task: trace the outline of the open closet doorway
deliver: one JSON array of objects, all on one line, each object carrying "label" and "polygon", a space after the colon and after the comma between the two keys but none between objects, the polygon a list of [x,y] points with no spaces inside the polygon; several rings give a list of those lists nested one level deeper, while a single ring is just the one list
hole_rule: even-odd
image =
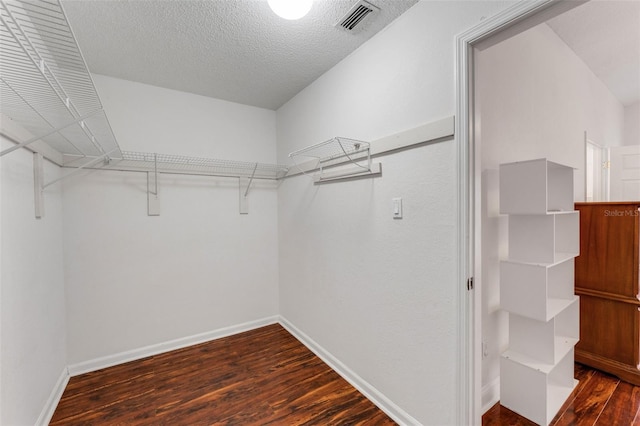
[{"label": "open closet doorway", "polygon": [[606,201],[609,200],[609,153],[608,149],[590,140],[585,131],[585,201],[590,202]]},{"label": "open closet doorway", "polygon": [[[470,373],[474,382],[473,413],[474,421],[479,424],[482,415],[500,400],[500,357],[509,345],[508,318],[500,303],[500,261],[507,253],[507,218],[499,213],[499,164],[545,158],[575,169],[573,187],[574,201],[586,201],[588,188],[592,197],[607,199],[607,169],[597,176],[595,167],[587,176],[587,137],[602,144],[624,145],[626,136],[625,120],[638,100],[620,100],[607,85],[588,68],[585,61],[575,52],[580,50],[567,32],[563,32],[561,15],[590,3],[603,8],[604,2],[543,2],[529,7],[515,6],[494,21],[485,23],[458,38],[459,82],[458,136],[461,142],[460,162],[467,166],[468,175],[461,171],[460,180],[468,182],[469,220],[471,243],[469,250],[469,269],[475,281],[474,293],[468,296]],[[606,163],[608,149],[591,145],[591,163]],[[606,22],[613,22],[608,11],[599,17]]]}]

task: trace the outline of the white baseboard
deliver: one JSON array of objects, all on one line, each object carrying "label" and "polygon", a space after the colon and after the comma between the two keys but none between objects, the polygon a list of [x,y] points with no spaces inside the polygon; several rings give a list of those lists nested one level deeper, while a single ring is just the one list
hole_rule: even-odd
[{"label": "white baseboard", "polygon": [[484,414],[500,400],[500,378],[499,376],[489,383],[485,384],[482,388],[481,392],[482,410],[482,414]]},{"label": "white baseboard", "polygon": [[418,421],[394,403],[383,394],[353,371],[282,316],[274,316],[233,326],[223,328],[208,332],[169,341],[70,365],[63,372],[38,420],[37,425],[46,425],[50,420],[68,382],[70,377],[101,369],[154,355],[229,336],[269,325],[279,323],[295,337],[372,402],[399,424],[408,426],[421,425]]},{"label": "white baseboard", "polygon": [[150,356],[221,338],[262,327],[268,325],[278,323],[279,316],[274,316],[258,320],[227,327],[207,332],[181,338],[132,350],[74,364],[68,366],[68,371],[71,377],[120,364],[144,358]]},{"label": "white baseboard", "polygon": [[62,396],[70,377],[67,366],[62,371],[60,376],[57,381],[38,418],[35,424],[38,426],[42,425],[43,426],[48,425]]},{"label": "white baseboard", "polygon": [[418,421],[391,401],[387,397],[345,365],[330,353],[297,328],[286,319],[280,315],[280,324],[302,343],[348,382],[364,395],[396,422],[401,425],[421,425]]}]

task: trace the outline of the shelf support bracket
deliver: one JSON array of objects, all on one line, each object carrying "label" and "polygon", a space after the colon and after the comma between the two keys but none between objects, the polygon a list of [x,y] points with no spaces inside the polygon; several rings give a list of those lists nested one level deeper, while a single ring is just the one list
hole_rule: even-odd
[{"label": "shelf support bracket", "polygon": [[110,154],[117,151],[114,150],[95,158],[92,160],[76,168],[72,171],[49,182],[43,185],[43,189],[57,182],[65,179],[74,175],[83,169],[88,168],[102,161],[103,162],[108,163]]},{"label": "shelf support bracket", "polygon": [[158,183],[157,160],[157,154],[154,153],[154,170],[147,172],[147,187],[148,209],[148,216],[160,216],[160,203],[158,193]]},{"label": "shelf support bracket", "polygon": [[44,215],[44,199],[43,190],[44,176],[43,155],[40,153],[34,153],[33,156],[34,184],[34,196],[35,218],[40,220]]},{"label": "shelf support bracket", "polygon": [[248,214],[248,196],[251,184],[252,184],[258,165],[257,162],[254,167],[251,175],[249,178],[243,177],[239,177],[240,203],[240,214]]},{"label": "shelf support bracket", "polygon": [[24,142],[15,145],[11,147],[0,152],[0,157],[5,155],[18,149],[29,145],[37,141],[52,135],[66,128],[78,123],[82,123],[85,119],[90,117],[97,113],[102,111],[102,109],[93,112],[77,119],[53,130],[47,133],[30,139]]}]

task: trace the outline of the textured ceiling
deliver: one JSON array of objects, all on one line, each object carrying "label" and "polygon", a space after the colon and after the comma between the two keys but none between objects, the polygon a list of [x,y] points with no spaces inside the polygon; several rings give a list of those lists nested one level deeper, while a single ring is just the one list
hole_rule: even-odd
[{"label": "textured ceiling", "polygon": [[580,58],[625,106],[640,101],[640,0],[613,1],[593,0],[546,22]]},{"label": "textured ceiling", "polygon": [[355,4],[357,0],[331,0],[315,1],[309,15],[297,21],[287,21],[275,15],[264,0],[84,0],[62,0],[63,7],[91,72],[270,109],[278,108],[414,4],[418,0],[369,0],[382,10],[354,34],[335,28],[334,24]]}]

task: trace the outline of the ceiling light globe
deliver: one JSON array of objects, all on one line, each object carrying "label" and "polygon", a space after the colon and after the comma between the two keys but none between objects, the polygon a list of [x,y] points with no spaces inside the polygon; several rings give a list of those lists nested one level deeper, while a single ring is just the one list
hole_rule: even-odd
[{"label": "ceiling light globe", "polygon": [[310,11],[313,0],[268,0],[268,3],[274,13],[283,18],[289,20],[294,20],[299,19],[306,15]]}]

